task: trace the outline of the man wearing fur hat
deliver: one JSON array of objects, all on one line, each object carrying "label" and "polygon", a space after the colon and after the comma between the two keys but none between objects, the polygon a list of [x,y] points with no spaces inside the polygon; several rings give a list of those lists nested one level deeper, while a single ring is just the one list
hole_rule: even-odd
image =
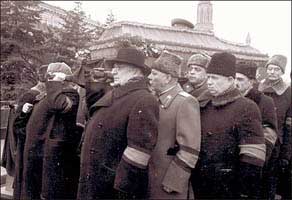
[{"label": "man wearing fur hat", "polygon": [[[106,60],[106,64],[112,67],[112,72],[114,80],[114,89],[107,90],[106,83],[102,82],[96,82],[96,93],[94,93],[94,88],[90,86],[88,81],[86,85],[87,104],[90,117],[85,129],[85,136],[81,151],[81,166],[78,193],[78,199],[96,199],[145,198],[148,182],[148,163],[152,152],[156,143],[157,135],[159,112],[158,102],[150,92],[145,77],[149,72],[149,68],[145,63],[145,55],[140,51],[130,47],[122,48],[118,51],[116,58]],[[91,97],[96,100],[92,101]]]},{"label": "man wearing fur hat", "polygon": [[254,101],[258,106],[261,112],[262,118],[262,123],[266,144],[266,155],[265,164],[263,170],[263,177],[261,186],[263,187],[261,193],[261,198],[267,198],[269,191],[268,187],[270,177],[273,175],[273,171],[271,169],[269,160],[273,149],[277,139],[277,119],[275,105],[273,99],[270,97],[265,95],[257,89],[258,85],[256,81],[256,73],[257,67],[255,63],[253,62],[248,63],[244,62],[239,62],[236,67],[236,78],[235,80],[236,86],[242,95]]},{"label": "man wearing fur hat", "polygon": [[275,105],[277,114],[278,126],[278,138],[272,157],[272,163],[274,171],[274,176],[270,177],[272,178],[270,188],[271,193],[268,197],[273,199],[276,191],[277,183],[277,175],[281,175],[279,182],[279,191],[283,196],[285,198],[291,198],[291,142],[291,120],[292,116],[291,111],[291,89],[290,85],[286,83],[282,80],[282,76],[285,72],[285,68],[287,63],[287,58],[282,55],[273,55],[269,60],[266,65],[267,78],[262,81],[259,85],[259,90],[263,92],[267,95],[273,98]]},{"label": "man wearing fur hat", "polygon": [[178,83],[179,72],[182,62],[182,58],[174,54],[164,50],[158,59],[153,62],[151,74],[148,77],[151,86],[158,96],[160,104],[160,113],[158,135],[157,143],[152,155],[149,166],[149,199],[184,199],[193,198],[193,192],[190,183],[190,179],[191,171],[195,166],[197,162],[200,149],[201,138],[200,109],[198,101],[192,96],[184,91]]},{"label": "man wearing fur hat", "polygon": [[198,162],[194,172],[193,185],[195,198],[201,199],[205,198],[210,199],[234,199],[245,198],[249,199],[258,197],[258,186],[261,176],[261,172],[265,159],[265,142],[261,124],[261,117],[260,112],[256,104],[252,101],[241,96],[240,92],[236,89],[234,84],[236,59],[234,55],[226,52],[215,53],[212,57],[207,69],[208,78],[207,83],[208,89],[213,98],[207,103],[205,107],[201,107],[202,143]]},{"label": "man wearing fur hat", "polygon": [[207,84],[207,74],[206,69],[211,58],[207,55],[202,53],[198,53],[191,56],[188,61],[187,66],[187,75],[188,81],[187,83],[183,85],[183,89],[187,92],[194,96],[199,101],[200,105],[200,106],[204,106],[208,101],[211,97],[208,91]]},{"label": "man wearing fur hat", "polygon": [[26,127],[26,139],[24,149],[24,159],[21,199],[72,199],[76,197],[79,167],[78,158],[74,153],[79,141],[80,136],[76,134],[76,117],[78,106],[79,96],[76,90],[71,87],[69,83],[61,81],[64,76],[72,74],[70,67],[64,63],[52,63],[48,65],[47,72],[50,78],[46,83],[46,95],[37,103],[34,106]]}]

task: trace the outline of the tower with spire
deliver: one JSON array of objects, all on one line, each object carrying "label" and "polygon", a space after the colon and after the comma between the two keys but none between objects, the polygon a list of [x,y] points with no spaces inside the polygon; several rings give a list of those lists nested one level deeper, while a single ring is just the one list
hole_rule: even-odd
[{"label": "tower with spire", "polygon": [[246,37],[246,42],[245,40],[246,44],[246,45],[250,45],[251,43],[251,39],[249,31]]},{"label": "tower with spire", "polygon": [[210,32],[213,33],[213,25],[212,20],[213,10],[212,5],[210,1],[199,1],[197,8],[197,22],[195,26],[195,30],[206,32]]}]

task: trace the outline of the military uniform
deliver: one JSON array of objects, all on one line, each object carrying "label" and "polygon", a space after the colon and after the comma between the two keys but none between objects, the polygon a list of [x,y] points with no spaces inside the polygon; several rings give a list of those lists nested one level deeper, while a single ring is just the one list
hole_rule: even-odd
[{"label": "military uniform", "polygon": [[209,93],[207,86],[207,80],[200,84],[199,86],[195,87],[189,82],[185,83],[183,86],[184,91],[188,92],[190,94],[195,97],[198,101],[200,105],[200,107],[204,107],[209,100],[211,99],[211,95]]},{"label": "military uniform", "polygon": [[[179,85],[175,85],[159,96],[160,106],[160,117],[157,143],[149,163],[149,199],[182,199],[193,198],[193,192],[190,186],[190,177],[191,169],[195,167],[200,149],[200,145],[201,137],[199,105],[196,99],[189,94],[183,91]],[[166,186],[174,191],[173,193],[168,193],[161,188]]]}]

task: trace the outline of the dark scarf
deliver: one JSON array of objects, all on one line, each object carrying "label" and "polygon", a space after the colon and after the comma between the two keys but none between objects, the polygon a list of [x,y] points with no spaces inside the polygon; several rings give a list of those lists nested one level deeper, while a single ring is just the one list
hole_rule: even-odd
[{"label": "dark scarf", "polygon": [[239,91],[235,88],[236,87],[232,84],[227,90],[220,95],[215,97],[212,97],[212,104],[215,106],[222,106],[235,101],[237,99],[241,97],[242,97]]}]

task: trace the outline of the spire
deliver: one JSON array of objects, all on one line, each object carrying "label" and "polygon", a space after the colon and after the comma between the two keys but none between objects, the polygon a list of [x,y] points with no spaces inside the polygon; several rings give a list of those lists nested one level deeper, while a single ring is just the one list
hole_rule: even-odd
[{"label": "spire", "polygon": [[246,38],[246,44],[249,45],[251,44],[251,39],[249,31]]},{"label": "spire", "polygon": [[195,29],[197,30],[209,32],[213,32],[213,25],[212,20],[213,10],[212,5],[210,1],[199,1],[197,8],[197,24],[195,25]]}]

